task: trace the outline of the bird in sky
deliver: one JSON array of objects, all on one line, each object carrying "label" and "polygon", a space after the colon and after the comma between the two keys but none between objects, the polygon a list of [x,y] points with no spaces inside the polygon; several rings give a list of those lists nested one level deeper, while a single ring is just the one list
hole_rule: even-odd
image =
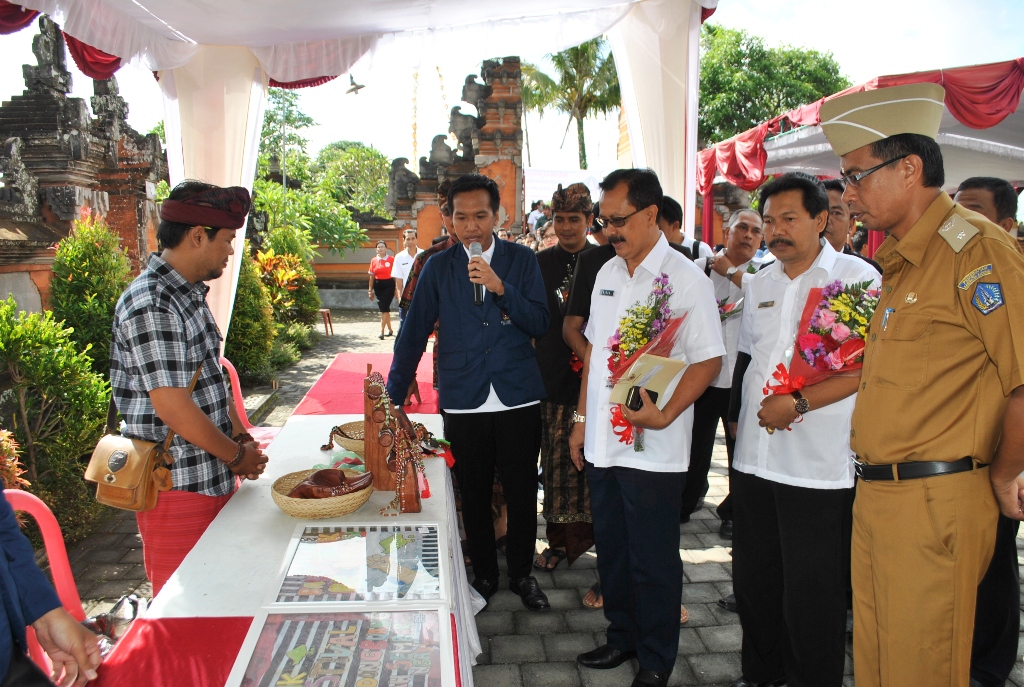
[{"label": "bird in sky", "polygon": [[350,94],[350,93],[358,95],[358,91],[366,87],[356,83],[353,76],[350,73],[350,88],[346,92],[346,94]]}]

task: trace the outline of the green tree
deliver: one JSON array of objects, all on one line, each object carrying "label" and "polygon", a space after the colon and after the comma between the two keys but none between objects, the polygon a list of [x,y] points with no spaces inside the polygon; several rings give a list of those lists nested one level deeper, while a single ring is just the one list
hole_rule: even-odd
[{"label": "green tree", "polygon": [[291,177],[291,167],[295,151],[305,152],[308,140],[299,133],[317,123],[313,119],[298,108],[299,95],[297,91],[277,88],[270,88],[268,99],[268,106],[265,113],[261,136],[260,152],[268,156],[275,155],[283,159],[284,143],[289,147],[286,162]]},{"label": "green tree", "polygon": [[348,141],[340,141],[328,145],[320,151],[313,167],[313,176],[320,188],[329,193],[342,205],[351,206],[362,212],[370,212],[386,218],[385,202],[390,164],[386,156],[374,147]]},{"label": "green tree", "polygon": [[613,57],[609,46],[603,36],[558,53],[547,56],[555,68],[553,77],[544,73],[537,66],[527,63],[522,63],[524,107],[542,114],[549,108],[569,115],[576,122],[580,169],[587,169],[587,162],[583,123],[587,116],[599,113],[606,114],[620,105],[620,91]]},{"label": "green tree", "polygon": [[69,338],[92,359],[92,371],[108,377],[112,325],[117,301],[132,279],[131,263],[119,246],[118,236],[100,219],[84,216],[74,222],[71,233],[58,244],[53,265],[53,279],[51,283],[51,304],[55,317],[69,327]]},{"label": "green tree", "polygon": [[847,88],[850,83],[831,54],[788,46],[768,48],[760,37],[753,36],[742,30],[729,29],[713,24],[704,24],[702,29],[698,121],[698,138],[703,146],[727,139],[779,114]]},{"label": "green tree", "polygon": [[267,383],[271,375],[270,354],[276,334],[269,292],[262,282],[260,268],[251,255],[247,242],[241,264],[230,326],[225,348],[225,355],[237,369],[242,383],[255,385]]},{"label": "green tree", "polygon": [[166,145],[165,125],[164,120],[161,120],[147,133],[152,134],[156,134],[164,145]]},{"label": "green tree", "polygon": [[71,333],[48,311],[41,314],[19,312],[13,298],[0,302],[0,370],[11,380],[0,396],[0,425],[10,429],[22,450],[21,458],[31,491],[45,501],[57,518],[66,540],[74,541],[87,533],[95,517],[102,509],[91,496],[83,479],[85,460],[102,434],[110,392],[108,383],[91,369],[92,360],[71,340]]},{"label": "green tree", "polygon": [[[309,242],[340,252],[357,248],[367,239],[365,233],[351,217],[351,213],[325,190],[315,187],[311,190],[284,189],[283,185],[264,179],[256,179],[254,186],[255,195],[254,209],[268,214],[267,234],[283,227],[290,227],[306,234]],[[304,260],[312,260],[313,254],[299,255]]]}]

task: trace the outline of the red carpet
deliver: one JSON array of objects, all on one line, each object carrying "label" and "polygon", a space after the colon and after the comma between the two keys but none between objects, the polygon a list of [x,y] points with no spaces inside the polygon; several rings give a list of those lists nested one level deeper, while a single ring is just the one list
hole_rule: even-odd
[{"label": "red carpet", "polygon": [[[378,371],[386,378],[391,365],[393,353],[342,353],[337,355],[315,384],[311,387],[293,413],[299,415],[347,414],[360,414],[364,413],[363,382],[368,364],[372,365],[374,371]],[[437,393],[432,387],[432,355],[428,349],[421,359],[417,372],[417,377],[422,403],[417,403],[415,397],[411,406],[405,406],[406,413],[420,413],[435,414],[439,412]]]}]

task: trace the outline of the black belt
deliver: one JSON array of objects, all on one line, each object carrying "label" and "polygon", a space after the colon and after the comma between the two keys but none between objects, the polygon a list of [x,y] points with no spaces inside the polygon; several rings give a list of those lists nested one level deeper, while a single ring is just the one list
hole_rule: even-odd
[{"label": "black belt", "polygon": [[890,465],[870,465],[855,459],[855,467],[858,477],[865,481],[898,481],[958,473],[973,470],[977,464],[972,457],[966,457],[955,461],[947,462],[909,462]]}]

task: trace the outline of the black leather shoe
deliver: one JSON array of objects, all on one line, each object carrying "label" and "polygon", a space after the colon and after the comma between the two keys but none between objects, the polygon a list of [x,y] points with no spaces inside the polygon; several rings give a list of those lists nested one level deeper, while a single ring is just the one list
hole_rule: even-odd
[{"label": "black leather shoe", "polygon": [[640,669],[635,676],[631,687],[666,687],[671,671],[660,672],[656,672],[645,669]]},{"label": "black leather shoe", "polygon": [[733,539],[733,520],[722,520],[719,530],[719,535],[724,539],[729,540]]},{"label": "black leather shoe", "polygon": [[718,600],[717,605],[724,610],[735,613],[737,609],[735,594],[730,594],[728,596]]},{"label": "black leather shoe", "polygon": [[471,583],[471,585],[487,602],[495,594],[498,589],[498,579],[490,580],[478,578]]},{"label": "black leather shoe", "polygon": [[617,667],[626,661],[636,657],[636,651],[624,651],[612,648],[606,644],[599,647],[591,651],[578,655],[575,661],[581,666],[594,669],[611,669]]},{"label": "black leather shoe", "polygon": [[536,578],[532,576],[510,579],[509,586],[510,590],[520,596],[524,605],[528,610],[535,611],[549,611],[551,607],[546,596],[540,588]]},{"label": "black leather shoe", "polygon": [[730,683],[729,687],[782,687],[787,684],[785,678],[782,678],[766,682],[757,683],[742,677]]}]

